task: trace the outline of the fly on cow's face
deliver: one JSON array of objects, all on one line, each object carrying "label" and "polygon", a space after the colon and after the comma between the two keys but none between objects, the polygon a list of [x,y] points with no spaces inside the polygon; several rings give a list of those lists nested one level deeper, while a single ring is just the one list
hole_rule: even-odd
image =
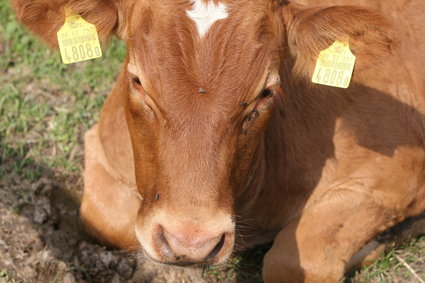
[{"label": "fly on cow's face", "polygon": [[159,195],[157,192],[154,197],[155,200],[159,200]]},{"label": "fly on cow's face", "polygon": [[240,106],[244,108],[246,108],[248,105],[249,104],[245,101],[241,102],[240,101]]}]

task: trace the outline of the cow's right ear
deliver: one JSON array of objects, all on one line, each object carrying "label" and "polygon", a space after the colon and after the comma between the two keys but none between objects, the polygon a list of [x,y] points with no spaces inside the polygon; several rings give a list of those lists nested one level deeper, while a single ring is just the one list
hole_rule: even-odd
[{"label": "cow's right ear", "polygon": [[122,38],[124,35],[124,23],[119,23],[119,19],[125,17],[119,16],[120,10],[121,1],[109,0],[17,0],[11,0],[14,9],[17,15],[17,19],[47,42],[51,47],[56,48],[58,47],[57,33],[64,23],[65,19],[65,8],[73,13],[81,15],[86,21],[95,25],[98,32],[99,38],[103,43],[109,37],[114,34]]},{"label": "cow's right ear", "polygon": [[307,78],[311,78],[313,73],[317,58],[321,50],[328,48],[331,44],[337,40],[349,39],[350,47],[357,59],[355,68],[358,72],[377,65],[385,59],[398,44],[397,37],[393,26],[384,18],[378,14],[360,7],[350,6],[342,6],[320,7],[310,8],[288,2],[283,10],[285,23],[287,31],[287,43],[291,54],[295,59],[294,74],[299,77]]}]

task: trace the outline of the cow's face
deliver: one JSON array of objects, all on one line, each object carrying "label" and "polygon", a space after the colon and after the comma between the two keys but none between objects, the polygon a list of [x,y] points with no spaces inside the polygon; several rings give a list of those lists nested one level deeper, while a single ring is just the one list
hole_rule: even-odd
[{"label": "cow's face", "polygon": [[[146,254],[152,259],[163,262],[181,264],[195,263],[214,264],[223,262],[232,252],[235,235],[235,220],[234,201],[246,189],[257,150],[278,100],[283,100],[280,84],[280,62],[289,57],[296,58],[295,71],[300,79],[311,75],[318,52],[329,45],[336,39],[350,35],[353,48],[361,54],[361,36],[378,37],[380,30],[365,36],[364,28],[370,30],[376,21],[370,14],[358,8],[306,9],[276,1],[211,2],[201,0],[197,1],[182,1],[180,5],[166,5],[164,0],[144,4],[140,2],[134,4],[127,29],[127,43],[129,50],[126,75],[127,85],[127,121],[132,139],[138,188],[143,199],[138,215],[136,234]],[[378,47],[388,50],[389,43],[380,39]],[[356,66],[361,68],[364,61],[360,60]],[[368,64],[374,57],[369,55]]]},{"label": "cow's face", "polygon": [[[264,4],[250,6],[257,9],[259,14],[249,17],[236,5],[207,5],[200,1],[193,6],[188,2],[170,11],[159,4],[135,5],[131,17],[128,42],[129,52],[126,76],[128,86],[128,103],[127,120],[132,139],[135,160],[137,184],[143,199],[139,212],[136,233],[147,255],[155,260],[182,264],[195,262],[205,264],[219,263],[228,257],[232,251],[235,235],[234,201],[239,192],[245,188],[254,155],[275,105],[276,98],[279,93],[278,57],[279,43],[277,34],[278,27],[268,16],[269,11]],[[205,31],[191,18],[196,18],[197,9],[215,10],[215,14],[221,12],[221,20],[212,21]]]},{"label": "cow's face", "polygon": [[[150,258],[157,261],[179,264],[214,264],[223,262],[232,251],[235,237],[235,200],[247,187],[251,168],[256,160],[261,158],[256,152],[279,98],[283,103],[277,107],[286,107],[280,87],[280,77],[300,82],[297,87],[314,87],[308,85],[318,53],[337,39],[349,37],[351,48],[357,57],[355,76],[368,66],[387,56],[393,42],[389,27],[381,17],[359,8],[352,7],[310,8],[300,7],[283,0],[178,0],[135,1],[109,0],[69,0],[57,1],[33,0],[13,0],[19,19],[53,46],[57,46],[56,33],[63,23],[65,7],[96,25],[101,39],[113,33],[126,41],[129,50],[125,65],[125,71],[117,85],[125,98],[126,118],[133,146],[137,185],[142,198],[135,231],[143,249]],[[286,59],[290,62],[283,68],[279,65]],[[293,96],[297,93],[286,93]]]}]

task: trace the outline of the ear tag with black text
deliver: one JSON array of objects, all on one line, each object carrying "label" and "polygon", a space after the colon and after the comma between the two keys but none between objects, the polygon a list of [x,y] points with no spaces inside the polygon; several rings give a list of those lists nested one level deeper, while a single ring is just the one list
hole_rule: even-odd
[{"label": "ear tag with black text", "polygon": [[348,39],[345,41],[341,41],[337,40],[328,48],[320,52],[316,64],[312,79],[313,83],[335,87],[342,88],[348,88],[353,74],[354,66],[356,61],[356,57],[351,51],[349,47]]},{"label": "ear tag with black text", "polygon": [[66,8],[66,16],[65,23],[57,33],[58,42],[63,63],[66,64],[74,63],[101,57],[102,53],[97,32],[95,25],[88,23],[79,15],[73,14],[68,10]]}]

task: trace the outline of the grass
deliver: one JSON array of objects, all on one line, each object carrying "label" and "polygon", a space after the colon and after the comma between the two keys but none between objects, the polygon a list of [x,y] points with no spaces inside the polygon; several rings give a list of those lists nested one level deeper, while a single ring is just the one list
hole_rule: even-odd
[{"label": "grass", "polygon": [[[64,173],[80,171],[82,156],[81,145],[84,132],[97,120],[99,111],[125,56],[125,46],[121,42],[113,41],[102,58],[90,61],[69,65],[65,65],[61,62],[59,52],[50,50],[45,44],[36,39],[16,21],[6,0],[0,0],[0,48],[1,52],[0,67],[0,135],[1,142],[0,156],[3,162],[8,159],[20,160],[10,169],[19,171],[30,161],[35,164],[42,164]],[[34,172],[27,176],[34,179],[40,176],[36,167]]]},{"label": "grass", "polygon": [[389,250],[371,265],[361,270],[355,272],[346,282],[421,282],[416,276],[425,281],[425,238],[423,235],[422,237],[415,239],[404,245],[399,246]]},{"label": "grass", "polygon": [[14,283],[16,282],[6,270],[0,270],[0,283]]},{"label": "grass", "polygon": [[[97,121],[100,109],[122,64],[126,52],[124,44],[115,40],[110,43],[102,58],[81,63],[66,65],[61,63],[59,52],[48,49],[45,44],[36,39],[15,20],[7,0],[0,0],[0,178],[6,175],[14,175],[33,180],[38,179],[43,173],[43,167],[65,176],[81,173],[83,156],[82,141],[85,131]],[[406,264],[425,280],[425,236],[406,245],[392,249],[367,268],[355,272],[344,282],[416,282],[413,273],[406,268]],[[224,272],[214,269],[207,270],[208,274],[213,274],[221,281],[238,278],[239,282],[261,282],[261,260],[268,247],[259,248],[236,255]],[[15,282],[6,271],[0,270],[0,282]]]}]

